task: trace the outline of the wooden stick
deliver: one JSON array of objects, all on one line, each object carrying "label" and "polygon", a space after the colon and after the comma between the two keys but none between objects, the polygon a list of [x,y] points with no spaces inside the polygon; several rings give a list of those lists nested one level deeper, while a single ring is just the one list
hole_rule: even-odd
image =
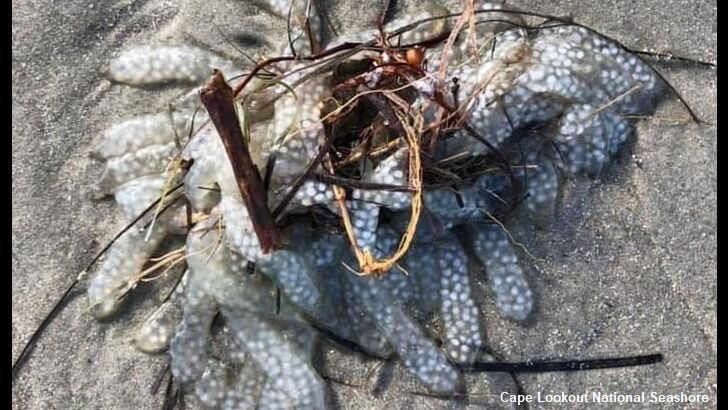
[{"label": "wooden stick", "polygon": [[215,70],[213,76],[201,91],[201,99],[224,145],[235,175],[242,198],[250,216],[253,227],[260,243],[261,249],[264,254],[279,248],[281,244],[280,234],[275,225],[267,204],[267,194],[257,168],[251,159],[240,125],[234,105],[233,92],[219,70]]}]

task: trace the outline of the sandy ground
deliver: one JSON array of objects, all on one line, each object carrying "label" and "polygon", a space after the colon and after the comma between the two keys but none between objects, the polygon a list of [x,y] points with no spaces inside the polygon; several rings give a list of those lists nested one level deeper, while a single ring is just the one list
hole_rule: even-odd
[{"label": "sandy ground", "polygon": [[[666,362],[655,366],[604,371],[518,376],[526,392],[533,394],[598,392],[611,393],[708,394],[712,401],[691,408],[713,408],[717,399],[716,245],[717,157],[716,71],[685,64],[657,64],[706,124],[674,124],[685,116],[672,103],[654,119],[642,123],[636,144],[598,184],[583,181],[569,185],[565,201],[550,225],[537,229],[525,224],[510,227],[516,237],[538,258],[530,278],[538,296],[538,310],[525,325],[499,319],[489,296],[482,303],[490,345],[508,360],[597,357],[662,352]],[[100,70],[122,47],[141,44],[194,43],[234,56],[236,52],[220,35],[245,40],[256,34],[274,44],[282,40],[283,26],[245,1],[216,1],[206,5],[158,0],[100,2],[80,1],[53,2],[31,0],[13,3],[13,75],[12,359],[66,287],[122,223],[111,201],[92,202],[89,187],[103,167],[87,156],[92,143],[106,126],[123,118],[159,110],[179,90],[165,87],[137,91],[107,83]],[[31,358],[13,384],[12,404],[16,409],[159,409],[162,396],[148,390],[165,361],[136,352],[126,339],[154,302],[137,296],[109,323],[98,323],[90,315],[81,296],[70,303],[42,336]],[[710,61],[717,61],[716,1],[630,0],[538,2],[509,0],[509,5],[574,18],[639,49],[668,50],[678,55]],[[461,407],[465,404],[414,395],[418,388],[398,366],[385,366],[368,379],[366,375],[375,363],[353,355],[333,353],[322,366],[322,372],[359,387],[332,384],[332,400],[345,409]],[[494,374],[473,378],[470,407],[510,408],[497,399],[502,391],[516,392],[510,377]],[[340,29],[362,27],[377,9],[347,0],[334,5],[331,19]],[[268,45],[248,40],[245,47],[255,55]],[[584,408],[576,404],[540,405],[531,408]],[[665,404],[648,406],[655,408],[683,408]]]}]

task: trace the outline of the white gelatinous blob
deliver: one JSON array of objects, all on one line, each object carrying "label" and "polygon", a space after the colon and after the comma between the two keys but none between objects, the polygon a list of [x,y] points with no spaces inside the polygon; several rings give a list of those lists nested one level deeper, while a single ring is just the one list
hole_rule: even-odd
[{"label": "white gelatinous blob", "polygon": [[518,320],[524,320],[530,312],[533,306],[533,296],[522,270],[518,264],[518,259],[506,234],[501,227],[495,224],[488,224],[484,225],[470,225],[470,229],[475,252],[485,268],[491,288],[496,296],[496,305],[501,315]]},{"label": "white gelatinous blob", "polygon": [[[387,290],[393,302],[398,304],[403,305],[409,302],[414,298],[413,289],[413,280],[398,264],[391,269],[383,274],[379,280],[382,287]],[[399,243],[400,239],[395,231],[388,227],[383,226],[378,229],[377,236],[378,240],[374,252],[374,257],[380,260],[388,257],[395,252]]]},{"label": "white gelatinous blob", "polygon": [[145,320],[141,327],[136,331],[132,341],[135,347],[139,350],[146,353],[157,353],[166,350],[182,318],[182,310],[173,302],[167,301],[157,308],[153,314]]},{"label": "white gelatinous blob", "polygon": [[346,310],[346,316],[350,321],[350,325],[352,329],[352,336],[357,343],[366,351],[378,357],[387,357],[392,353],[393,349],[385,336],[379,331],[374,319],[364,307],[360,305],[352,287],[348,284],[348,280],[334,271],[336,275],[341,277],[342,282],[340,289]]},{"label": "white gelatinous blob", "polygon": [[379,331],[384,335],[404,362],[405,367],[424,385],[435,392],[446,393],[452,393],[458,384],[459,376],[457,371],[445,358],[442,354],[400,307],[390,299],[387,291],[375,280],[360,277],[342,269],[341,274],[348,277],[349,283],[357,301],[372,318]]},{"label": "white gelatinous blob", "polygon": [[[413,45],[438,38],[447,34],[451,27],[452,21],[448,19],[435,19],[421,24],[415,28],[390,39],[391,43],[401,46]],[[429,1],[423,4],[424,10],[413,15],[393,20],[386,24],[386,31],[391,32],[410,24],[415,21],[422,20],[432,17],[448,15],[449,11],[438,2],[433,1]]]},{"label": "white gelatinous blob", "polygon": [[[268,138],[262,148],[270,152],[276,159],[273,178],[273,182],[284,183],[290,183],[301,174],[309,163],[318,155],[319,148],[325,141],[324,129],[320,116],[323,101],[331,95],[328,84],[328,76],[319,76],[311,79],[295,87],[293,93],[287,92],[280,97],[275,103],[275,113],[268,129]],[[286,79],[292,84],[294,79]]]},{"label": "white gelatinous blob", "polygon": [[221,195],[218,183],[221,173],[226,170],[219,164],[226,164],[228,160],[223,146],[215,129],[209,124],[202,127],[186,147],[183,153],[183,158],[193,162],[184,179],[184,185],[185,195],[194,209],[200,212],[208,212],[219,203]]},{"label": "white gelatinous blob", "polygon": [[215,179],[209,170],[205,165],[214,166],[214,162],[207,156],[195,161],[195,162],[184,177],[184,185],[185,195],[195,211],[207,213],[211,211],[220,201],[220,189]]},{"label": "white gelatinous blob", "polygon": [[223,309],[223,313],[228,321],[230,327],[238,341],[250,354],[250,358],[268,375],[268,385],[264,388],[263,397],[274,391],[280,392],[285,395],[282,403],[290,403],[293,407],[301,409],[320,409],[325,407],[324,383],[309,362],[304,359],[307,355],[302,348],[285,336],[277,325],[271,322],[263,320],[258,316],[243,312],[237,309]]},{"label": "white gelatinous blob", "polygon": [[144,176],[130,181],[118,187],[114,194],[116,202],[121,208],[125,216],[128,220],[132,220],[140,215],[152,205],[159,200],[167,186],[170,190],[177,185],[177,180],[170,180],[167,174]]},{"label": "white gelatinous blob", "polygon": [[281,290],[294,304],[324,325],[335,329],[337,320],[334,313],[334,308],[321,295],[320,286],[317,282],[317,274],[309,262],[300,254],[285,250],[280,250],[272,253],[269,258],[257,262],[262,271],[279,285]]},{"label": "white gelatinous blob", "polygon": [[334,235],[322,235],[317,238],[312,238],[312,242],[305,243],[306,249],[304,253],[309,259],[313,266],[319,269],[332,266],[333,264],[338,263],[340,254],[344,244]]},{"label": "white gelatinous blob", "polygon": [[[106,159],[137,151],[142,148],[153,145],[163,145],[174,142],[177,137],[181,141],[186,139],[190,130],[192,113],[187,111],[172,111],[137,117],[112,125],[104,131],[101,142],[96,148],[94,153],[101,158]],[[198,123],[202,122],[201,114],[195,118]]]},{"label": "white gelatinous blob", "polygon": [[137,277],[146,262],[166,235],[167,231],[161,224],[155,224],[146,240],[147,231],[139,231],[137,225],[131,228],[118,238],[108,251],[102,264],[88,287],[87,293],[95,315],[99,317],[106,317],[115,312],[126,294],[136,282]]},{"label": "white gelatinous blob", "polygon": [[110,194],[120,185],[135,179],[145,176],[162,174],[178,152],[175,143],[169,143],[164,145],[154,145],[146,147],[136,151],[112,158],[107,162],[105,170],[96,185],[97,196],[101,196]]},{"label": "white gelatinous blob", "polygon": [[291,23],[289,27],[290,32],[288,37],[291,41],[290,44],[287,42],[279,48],[282,55],[291,55],[291,47],[299,55],[308,55],[313,53],[312,46],[320,45],[322,39],[322,23],[320,12],[317,7],[317,1],[309,0],[253,0],[252,2],[276,15],[280,18],[288,21],[290,15]]},{"label": "white gelatinous blob", "polygon": [[[409,153],[408,149],[404,148],[397,151],[380,162],[374,170],[364,175],[361,181],[369,183],[390,185],[394,187],[407,188],[409,185],[408,179]],[[355,189],[353,193],[353,198],[372,203],[377,204],[392,210],[400,210],[409,208],[412,201],[412,194],[408,192],[397,191],[384,189]]]},{"label": "white gelatinous blob", "polygon": [[260,397],[258,405],[258,408],[270,410],[295,410],[295,406],[293,400],[283,391],[275,387],[272,381],[268,380]]},{"label": "white gelatinous blob", "polygon": [[186,302],[184,307],[183,318],[170,344],[171,370],[173,376],[181,383],[193,382],[199,379],[204,371],[208,360],[208,350],[210,326],[217,311],[217,306],[210,296],[206,295],[203,291],[191,284],[188,288],[186,294]]},{"label": "white gelatinous blob", "polygon": [[583,172],[593,175],[598,175],[608,159],[609,137],[606,133],[606,125],[601,117],[607,113],[601,113],[592,105],[586,104],[582,105],[576,105],[566,112],[561,121],[559,131],[554,140],[564,160],[559,159],[557,163],[567,175],[575,176]]},{"label": "white gelatinous blob", "polygon": [[440,297],[441,281],[440,283],[441,270],[439,266],[436,262],[435,255],[432,251],[432,246],[422,245],[414,245],[408,252],[404,264],[405,269],[412,275],[412,279],[416,287],[415,296],[419,308],[427,312],[433,311],[439,308],[441,301]]},{"label": "white gelatinous blob", "polygon": [[241,369],[234,384],[228,389],[221,405],[221,409],[226,410],[256,410],[259,399],[265,383],[265,373],[260,370],[252,360],[247,360]]},{"label": "white gelatinous blob", "polygon": [[532,214],[538,217],[546,217],[551,215],[554,211],[555,204],[559,191],[559,178],[555,168],[549,161],[543,161],[535,163],[537,170],[530,170],[526,171],[526,190],[529,196],[526,200],[526,207]]},{"label": "white gelatinous blob", "polygon": [[347,201],[347,205],[355,238],[357,242],[357,246],[362,250],[367,250],[372,251],[377,243],[377,230],[380,207],[378,204],[370,203],[362,201]]},{"label": "white gelatinous blob", "polygon": [[241,254],[247,260],[255,262],[262,261],[271,257],[269,255],[263,254],[260,247],[260,243],[249,218],[246,206],[239,200],[231,196],[223,195],[221,202],[226,229],[225,234],[228,242],[231,249]]},{"label": "white gelatinous blob", "polygon": [[161,47],[141,46],[124,51],[109,65],[108,75],[111,80],[132,85],[158,84],[172,81],[192,83],[198,83],[211,76],[213,69],[222,70],[227,76],[233,76],[238,74],[232,63],[219,57],[212,53],[198,48],[183,46],[167,46]]},{"label": "white gelatinous blob", "polygon": [[482,345],[481,324],[478,309],[474,302],[470,284],[470,280],[465,252],[454,238],[443,238],[433,249],[437,265],[440,270],[440,284],[441,316],[445,330],[445,350],[452,360],[458,363],[470,363],[475,359]]},{"label": "white gelatinous blob", "polygon": [[436,218],[447,228],[469,220],[478,220],[498,212],[505,203],[503,194],[507,185],[503,176],[495,175],[484,175],[476,179],[474,184],[462,188],[456,191],[451,188],[442,188],[426,191],[423,196],[426,210]]},{"label": "white gelatinous blob", "polygon": [[227,382],[227,374],[228,370],[225,365],[218,360],[210,358],[206,368],[200,379],[197,382],[195,388],[195,394],[200,401],[205,405],[209,407],[218,407],[226,397],[226,393],[229,389]]},{"label": "white gelatinous blob", "polygon": [[334,194],[332,188],[326,183],[315,181],[305,181],[296,192],[292,201],[293,204],[300,204],[301,206],[308,207],[315,205],[322,205],[331,206],[334,201]]}]

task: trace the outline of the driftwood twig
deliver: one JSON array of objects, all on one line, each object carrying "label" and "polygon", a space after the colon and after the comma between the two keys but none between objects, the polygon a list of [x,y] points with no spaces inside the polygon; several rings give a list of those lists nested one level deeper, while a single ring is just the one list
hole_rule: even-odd
[{"label": "driftwood twig", "polygon": [[264,185],[257,168],[253,162],[246,145],[234,105],[233,91],[222,76],[221,72],[216,70],[210,80],[201,91],[201,99],[222,141],[233,169],[238,186],[260,244],[263,254],[279,248],[281,243],[281,236],[275,225],[267,204],[267,195]]}]

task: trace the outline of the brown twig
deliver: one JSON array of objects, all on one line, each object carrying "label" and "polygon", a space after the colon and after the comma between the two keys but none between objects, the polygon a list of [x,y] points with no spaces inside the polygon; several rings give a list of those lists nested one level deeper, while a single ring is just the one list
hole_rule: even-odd
[{"label": "brown twig", "polygon": [[[236,87],[233,94],[235,96],[239,95],[248,83],[254,78],[257,73],[269,65],[286,61],[314,61],[339,52],[352,49],[362,45],[361,43],[349,43],[347,42],[323,51],[320,53],[308,56],[299,56],[295,57],[291,56],[283,56],[267,59],[257,64],[250,72]],[[364,44],[370,45],[374,44],[373,40],[372,42]]]},{"label": "brown twig", "polygon": [[[374,148],[366,152],[366,156],[366,157],[375,158],[385,155],[399,148],[403,143],[400,138],[393,140]],[[334,164],[335,169],[339,169],[357,162],[365,155],[364,151],[359,150],[353,153],[344,159]]]},{"label": "brown twig", "polygon": [[201,99],[224,145],[234,173],[244,203],[249,214],[263,253],[267,253],[280,247],[281,243],[281,238],[267,205],[267,195],[258,170],[251,158],[246,145],[235,108],[232,90],[223,77],[220,71],[216,70],[210,80],[201,91]]}]

